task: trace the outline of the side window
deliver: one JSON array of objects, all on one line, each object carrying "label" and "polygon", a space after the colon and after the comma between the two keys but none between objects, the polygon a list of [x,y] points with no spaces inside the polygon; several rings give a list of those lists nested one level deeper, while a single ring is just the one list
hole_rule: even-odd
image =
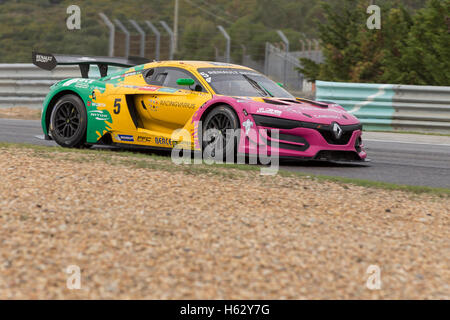
[{"label": "side window", "polygon": [[175,69],[168,69],[167,72],[167,76],[165,79],[164,86],[181,89],[186,89],[189,87],[185,86],[181,86],[177,84],[177,80],[181,78],[187,78],[192,79],[195,81],[196,79],[183,70],[173,68]]},{"label": "side window", "polygon": [[156,74],[153,81],[157,84],[163,86],[166,80],[168,74],[166,73],[168,72],[161,72]]},{"label": "side window", "polygon": [[163,86],[164,84],[165,79],[167,76],[167,70],[164,68],[153,68],[148,70],[147,70],[144,76],[147,83],[151,85]]},{"label": "side window", "polygon": [[146,82],[150,84],[151,80],[153,77],[155,72],[155,68],[151,68],[151,69],[146,70],[143,72],[143,76]]},{"label": "side window", "polygon": [[189,72],[185,70],[179,68],[171,67],[161,67],[159,68],[151,69],[146,73],[145,78],[146,82],[152,85],[164,86],[166,87],[189,90],[189,86],[178,85],[177,80],[181,78],[186,79],[193,79],[195,83],[190,88],[195,91],[206,92],[206,91],[197,79]]}]

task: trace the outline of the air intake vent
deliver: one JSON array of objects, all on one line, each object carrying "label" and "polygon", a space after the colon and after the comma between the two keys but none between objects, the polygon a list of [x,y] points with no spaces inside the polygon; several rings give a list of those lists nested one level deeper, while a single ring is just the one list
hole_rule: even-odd
[{"label": "air intake vent", "polygon": [[301,98],[297,98],[297,100],[303,102],[308,103],[314,105],[318,107],[324,108],[328,108],[328,104],[326,103],[315,101],[307,99]]},{"label": "air intake vent", "polygon": [[288,105],[287,103],[277,100],[267,99],[263,99],[265,103],[277,105]]},{"label": "air intake vent", "polygon": [[302,104],[300,101],[288,99],[282,99],[281,101],[287,102],[290,103]]}]

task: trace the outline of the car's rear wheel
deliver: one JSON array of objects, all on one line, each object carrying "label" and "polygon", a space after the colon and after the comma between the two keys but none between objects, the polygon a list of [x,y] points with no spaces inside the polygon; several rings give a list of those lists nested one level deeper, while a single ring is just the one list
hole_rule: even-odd
[{"label": "car's rear wheel", "polygon": [[233,159],[236,152],[239,139],[239,120],[232,108],[226,105],[221,105],[214,108],[206,117],[203,123],[203,144],[204,155],[208,158],[213,158],[222,160],[227,159]]},{"label": "car's rear wheel", "polygon": [[60,98],[55,105],[52,111],[50,119],[49,130],[50,133],[55,142],[64,147],[79,148],[84,146],[85,142],[87,122],[87,113],[83,102],[77,95],[69,94]]}]

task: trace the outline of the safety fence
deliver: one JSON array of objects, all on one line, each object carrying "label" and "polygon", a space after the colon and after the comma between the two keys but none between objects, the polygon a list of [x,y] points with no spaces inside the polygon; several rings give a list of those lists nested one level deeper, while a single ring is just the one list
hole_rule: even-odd
[{"label": "safety fence", "polygon": [[297,57],[294,56],[289,52],[284,51],[276,47],[269,43],[266,43],[265,64],[264,69],[264,73],[272,79],[283,83],[286,88],[293,91],[302,91],[303,87],[303,82],[304,78],[302,74],[297,70],[301,66]]},{"label": "safety fence", "polygon": [[404,130],[413,131],[450,133],[450,87],[377,84],[348,83],[316,81],[316,100],[323,101],[331,101],[339,104],[360,119],[366,129],[373,130]]}]

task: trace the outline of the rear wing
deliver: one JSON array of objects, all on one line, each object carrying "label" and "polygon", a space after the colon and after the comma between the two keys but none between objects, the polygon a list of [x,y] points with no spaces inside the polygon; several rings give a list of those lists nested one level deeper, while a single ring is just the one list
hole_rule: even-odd
[{"label": "rear wing", "polygon": [[97,65],[100,73],[101,77],[106,77],[108,70],[108,66],[130,67],[151,62],[148,59],[140,57],[108,57],[92,56],[70,55],[56,55],[44,53],[32,52],[32,58],[33,64],[45,70],[51,71],[58,65],[78,65],[83,78],[88,78],[90,65]]}]

